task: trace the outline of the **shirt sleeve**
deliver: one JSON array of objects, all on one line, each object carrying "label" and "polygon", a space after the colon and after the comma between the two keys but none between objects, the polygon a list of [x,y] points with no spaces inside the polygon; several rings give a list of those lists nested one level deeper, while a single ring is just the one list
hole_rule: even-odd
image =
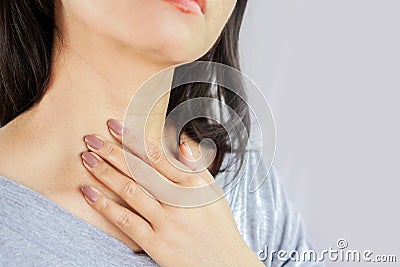
[{"label": "shirt sleeve", "polygon": [[[244,240],[247,244],[265,265],[274,267],[283,266],[290,267],[295,266],[299,267],[312,266],[324,266],[323,262],[318,260],[318,252],[313,250],[313,246],[307,237],[301,217],[288,200],[283,187],[279,182],[275,170],[272,169],[265,180],[257,190],[250,192],[249,185],[252,178],[251,174],[256,163],[257,158],[254,154],[249,157],[248,164],[246,170],[247,173],[227,197],[230,204],[238,228]],[[279,257],[278,251],[283,251],[280,256]],[[260,164],[264,164],[261,160]]]}]

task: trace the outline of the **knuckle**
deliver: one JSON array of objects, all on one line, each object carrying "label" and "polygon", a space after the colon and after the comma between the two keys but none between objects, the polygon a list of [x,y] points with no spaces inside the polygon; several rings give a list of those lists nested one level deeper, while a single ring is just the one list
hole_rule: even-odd
[{"label": "knuckle", "polygon": [[109,157],[113,155],[115,150],[115,146],[111,144],[108,144],[105,149],[105,154],[108,158]]},{"label": "knuckle", "polygon": [[103,177],[107,177],[107,176],[109,172],[109,166],[108,166],[102,162],[101,161],[98,165],[96,172],[97,172],[97,176],[101,178]]},{"label": "knuckle", "polygon": [[109,202],[106,198],[102,198],[101,201],[98,201],[98,210],[101,212],[105,211],[108,207],[109,206]]},{"label": "knuckle", "polygon": [[186,181],[190,187],[197,187],[202,186],[206,184],[199,176],[193,175],[189,175],[186,179]]},{"label": "knuckle", "polygon": [[136,195],[137,187],[137,185],[132,181],[128,181],[122,188],[121,192],[121,196],[123,197],[132,198]]},{"label": "knuckle", "polygon": [[149,161],[155,163],[160,163],[162,160],[163,156],[162,152],[159,148],[155,147],[152,147],[148,150],[147,154]]},{"label": "knuckle", "polygon": [[134,164],[134,166],[132,166],[131,170],[132,174],[134,177],[138,177],[142,175],[144,172],[144,164],[146,163],[140,162],[136,163],[138,164]]},{"label": "knuckle", "polygon": [[129,148],[131,144],[135,144],[137,142],[137,138],[134,134],[130,133],[129,133],[124,136],[124,144]]},{"label": "knuckle", "polygon": [[141,241],[142,245],[148,246],[146,245],[151,242],[152,238],[151,233],[146,229],[142,227],[135,227],[136,235],[137,236],[138,236]]},{"label": "knuckle", "polygon": [[132,219],[129,215],[127,211],[123,211],[118,217],[117,222],[118,225],[125,228],[125,227],[129,227],[132,223]]}]

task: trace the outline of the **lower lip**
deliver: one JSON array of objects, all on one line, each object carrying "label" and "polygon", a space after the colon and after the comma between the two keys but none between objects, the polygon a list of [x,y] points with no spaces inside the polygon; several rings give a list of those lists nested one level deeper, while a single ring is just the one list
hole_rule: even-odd
[{"label": "lower lip", "polygon": [[184,13],[189,13],[194,14],[203,15],[201,8],[197,2],[193,0],[164,0],[164,1],[169,3],[176,7],[178,10]]}]

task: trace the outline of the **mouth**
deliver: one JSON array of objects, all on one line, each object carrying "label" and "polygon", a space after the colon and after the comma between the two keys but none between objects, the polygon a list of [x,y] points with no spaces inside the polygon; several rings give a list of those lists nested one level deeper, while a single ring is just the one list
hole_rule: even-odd
[{"label": "mouth", "polygon": [[179,10],[184,13],[188,13],[204,15],[205,13],[207,0],[164,0],[162,1],[168,2],[173,5]]}]

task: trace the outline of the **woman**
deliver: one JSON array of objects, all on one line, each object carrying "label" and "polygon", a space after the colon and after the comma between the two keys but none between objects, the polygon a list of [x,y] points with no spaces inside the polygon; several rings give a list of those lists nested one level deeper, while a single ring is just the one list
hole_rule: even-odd
[{"label": "woman", "polygon": [[[125,165],[121,145],[123,130],[122,119],[131,97],[150,76],[166,68],[197,59],[222,63],[238,69],[237,46],[240,26],[247,1],[243,0],[172,0],[168,1],[158,0],[81,1],[77,0],[3,0],[0,13],[1,95],[0,122],[3,127],[0,131],[0,206],[1,210],[0,229],[0,262],[5,266],[127,266],[257,266],[265,264],[279,266],[289,263],[271,257],[262,262],[255,255],[267,245],[269,249],[302,250],[309,248],[298,215],[291,210],[273,174],[254,194],[247,193],[248,180],[244,179],[224,198],[200,208],[184,209],[167,205],[141,191]],[[164,156],[158,151],[158,145],[153,143],[152,157],[137,157],[173,182],[184,185],[187,181],[203,184],[223,171],[222,162],[228,150],[227,133],[208,121],[195,119],[185,127],[178,144],[184,161],[198,156],[198,141],[210,136],[217,145],[217,157],[200,179],[189,175],[180,180],[182,173],[167,167]],[[164,98],[161,102],[149,135],[156,140],[167,113],[186,99],[210,94],[210,86],[201,85],[188,86]],[[227,101],[247,126],[248,111],[239,100],[220,87],[216,98]],[[244,156],[244,146],[240,145],[235,152],[240,159]],[[253,165],[250,154],[249,169]],[[133,149],[132,154],[141,154]]]}]

